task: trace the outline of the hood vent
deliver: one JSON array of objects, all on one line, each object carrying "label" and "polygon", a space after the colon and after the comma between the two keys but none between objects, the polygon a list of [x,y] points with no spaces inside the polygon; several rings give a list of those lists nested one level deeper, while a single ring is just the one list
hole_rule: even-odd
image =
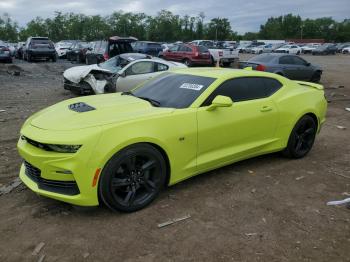
[{"label": "hood vent", "polygon": [[79,102],[77,103],[71,104],[68,106],[70,110],[77,112],[86,112],[95,110],[96,108],[93,107],[83,102]]}]

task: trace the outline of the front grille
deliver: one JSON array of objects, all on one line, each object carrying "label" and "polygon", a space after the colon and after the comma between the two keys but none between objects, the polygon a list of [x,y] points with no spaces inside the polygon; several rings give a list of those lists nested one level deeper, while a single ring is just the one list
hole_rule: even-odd
[{"label": "front grille", "polygon": [[25,167],[25,173],[29,178],[35,182],[37,182],[39,181],[41,177],[41,173],[40,169],[37,168],[33,166],[29,163],[25,161],[24,163]]},{"label": "front grille", "polygon": [[76,195],[80,193],[79,189],[75,181],[63,181],[51,180],[45,179],[41,177],[41,170],[35,167],[26,161],[24,162],[25,168],[25,174],[34,182],[38,184],[39,189],[56,193],[68,195]]}]

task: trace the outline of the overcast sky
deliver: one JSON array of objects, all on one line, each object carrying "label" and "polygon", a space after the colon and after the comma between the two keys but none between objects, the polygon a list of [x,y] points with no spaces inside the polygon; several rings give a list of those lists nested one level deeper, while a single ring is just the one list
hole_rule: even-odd
[{"label": "overcast sky", "polygon": [[0,0],[0,14],[7,12],[22,26],[35,17],[40,16],[45,18],[52,17],[55,11],[82,13],[88,15],[98,14],[102,15],[106,15],[110,14],[114,11],[122,10],[126,12],[144,12],[150,15],[155,15],[160,9],[166,9],[171,11],[176,14],[182,15],[186,14],[191,15],[196,15],[203,10],[206,16],[205,21],[215,17],[225,17],[229,19],[233,30],[242,33],[249,31],[258,31],[260,24],[264,23],[268,17],[281,15],[291,13],[301,15],[302,18],[332,17],[336,20],[340,21],[346,18],[350,18],[350,0],[293,0],[289,1],[281,0],[248,0],[244,1],[236,0],[147,0],[140,1],[126,0],[84,0],[78,1],[70,0]]}]

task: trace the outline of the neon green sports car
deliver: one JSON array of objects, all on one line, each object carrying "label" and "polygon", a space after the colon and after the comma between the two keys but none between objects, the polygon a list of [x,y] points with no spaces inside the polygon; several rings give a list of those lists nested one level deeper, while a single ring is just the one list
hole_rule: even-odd
[{"label": "neon green sports car", "polygon": [[167,72],[147,82],[130,92],[73,98],[49,107],[31,116],[23,125],[18,143],[18,150],[24,161],[20,171],[20,178],[32,190],[38,194],[77,205],[86,206],[98,205],[101,200],[111,209],[129,212],[143,208],[155,199],[163,186],[171,185],[198,174],[245,159],[272,152],[281,151],[287,156],[294,158],[304,157],[311,149],[316,136],[325,120],[327,106],[322,85],[290,80],[279,75],[257,71],[214,68],[193,68]]}]

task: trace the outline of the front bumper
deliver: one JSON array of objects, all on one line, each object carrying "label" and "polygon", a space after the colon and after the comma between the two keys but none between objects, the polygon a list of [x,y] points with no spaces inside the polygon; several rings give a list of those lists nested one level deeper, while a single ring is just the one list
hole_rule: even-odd
[{"label": "front bumper", "polygon": [[[23,183],[33,191],[44,196],[76,205],[85,206],[94,206],[98,205],[97,186],[91,186],[96,170],[99,166],[97,157],[92,158],[92,154],[100,136],[100,128],[94,128],[94,130],[84,129],[78,131],[55,131],[40,129],[28,124],[21,130],[21,134],[31,139],[45,143],[54,143],[49,141],[50,137],[68,144],[72,144],[72,138],[81,136],[75,139],[78,143],[84,145],[75,153],[59,153],[45,150],[35,146],[20,138],[17,145],[19,153],[24,160],[24,162],[21,167],[19,176]],[[66,142],[64,137],[67,138]]]},{"label": "front bumper", "polygon": [[87,85],[83,85],[80,81],[80,83],[75,83],[71,81],[67,80],[69,79],[64,78],[63,85],[65,90],[69,90],[76,94],[80,95],[81,94],[88,94],[92,92],[93,91],[91,87]]}]

